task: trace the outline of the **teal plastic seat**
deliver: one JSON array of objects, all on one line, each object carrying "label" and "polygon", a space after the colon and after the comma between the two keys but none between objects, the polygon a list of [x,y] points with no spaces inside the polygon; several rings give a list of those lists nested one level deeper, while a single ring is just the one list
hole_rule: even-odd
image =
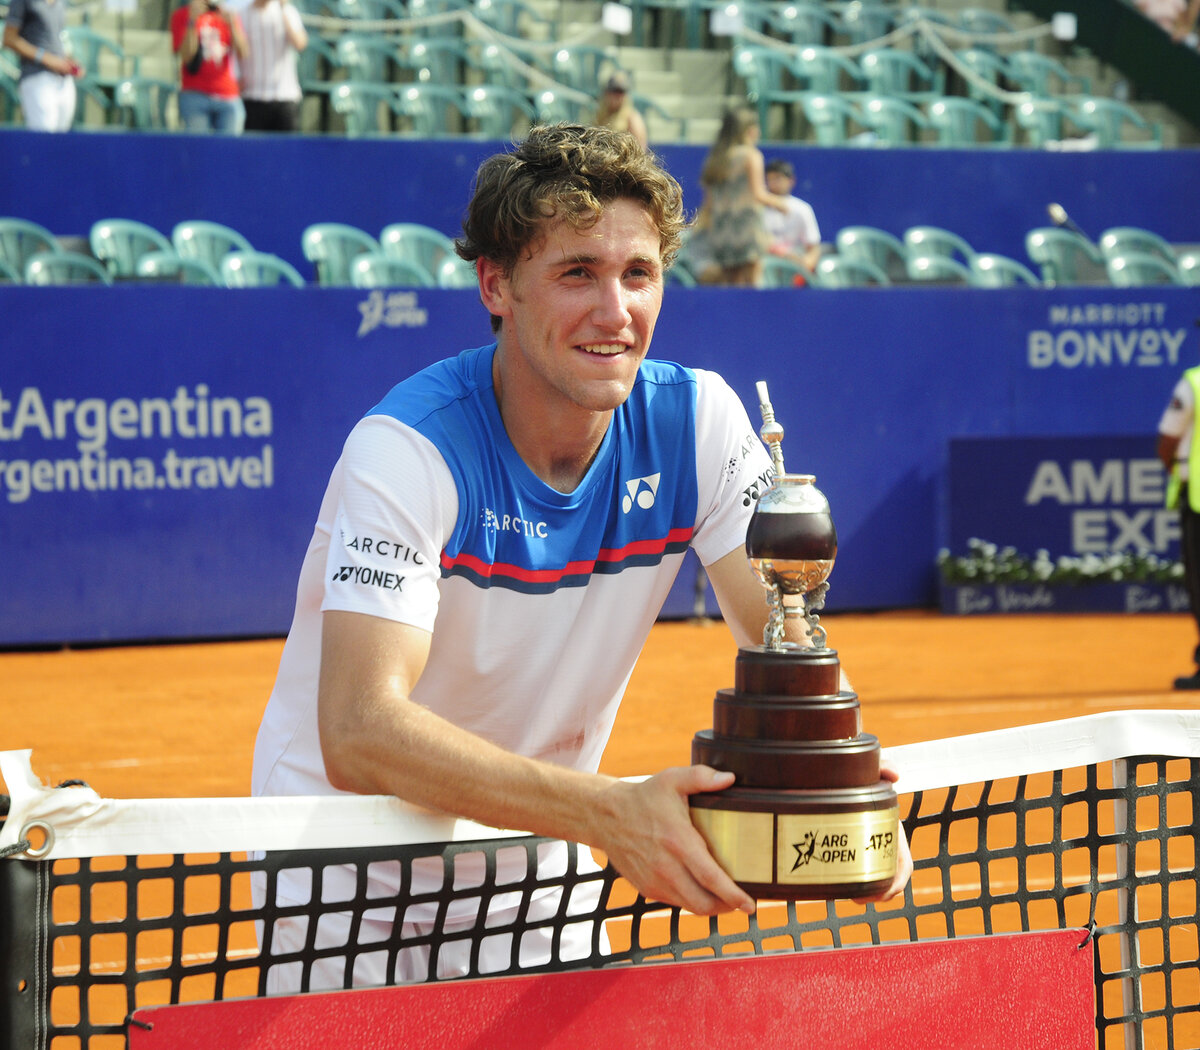
[{"label": "teal plastic seat", "polygon": [[963,96],[948,96],[929,102],[925,108],[930,124],[937,131],[939,144],[951,147],[973,147],[982,144],[1006,144],[1010,141],[1011,129],[992,109],[983,103]]},{"label": "teal plastic seat", "polygon": [[532,100],[537,122],[543,124],[564,123],[588,123],[595,109],[594,100],[572,92],[547,88],[535,93]]},{"label": "teal plastic seat", "polygon": [[[511,62],[507,61],[507,50],[498,44],[480,41],[475,45],[477,58],[471,59],[470,46],[457,36],[412,37],[396,54],[396,60],[402,68],[408,70],[416,82],[455,85],[462,82],[467,65],[474,60],[485,70],[494,58],[495,66],[512,68]],[[508,82],[494,80],[488,82]]]},{"label": "teal plastic seat", "polygon": [[231,227],[207,220],[186,220],[175,225],[171,233],[171,241],[175,251],[181,258],[201,261],[218,273],[221,259],[230,251],[254,251],[253,246],[245,236]]},{"label": "teal plastic seat", "polygon": [[136,276],[138,259],[147,252],[158,251],[174,252],[170,239],[156,229],[140,221],[123,218],[109,218],[96,221],[89,230],[89,242],[92,253],[105,267],[114,278],[131,278]]},{"label": "teal plastic seat", "polygon": [[1200,251],[1187,251],[1179,253],[1177,257],[1177,269],[1183,284],[1191,286],[1200,285]]},{"label": "teal plastic seat", "polygon": [[225,286],[231,288],[271,287],[283,284],[301,288],[305,286],[304,279],[292,265],[280,257],[271,253],[255,251],[235,251],[227,254],[221,261],[221,277]]},{"label": "teal plastic seat", "polygon": [[357,255],[350,264],[350,286],[357,288],[415,288],[430,287],[431,282],[427,273],[403,260],[376,251]]},{"label": "teal plastic seat", "polygon": [[4,262],[19,274],[23,274],[28,260],[35,254],[41,252],[55,252],[59,250],[56,238],[47,228],[31,221],[15,217],[0,217],[0,261]]},{"label": "teal plastic seat", "polygon": [[951,257],[942,255],[913,253],[909,257],[906,268],[909,279],[917,283],[931,283],[961,285],[970,285],[972,281],[969,267]]},{"label": "teal plastic seat", "polygon": [[1071,285],[1108,282],[1104,259],[1098,247],[1085,237],[1071,230],[1055,227],[1036,227],[1026,233],[1026,252],[1041,272],[1043,283],[1047,286]]},{"label": "teal plastic seat", "polygon": [[1152,285],[1180,285],[1185,283],[1174,264],[1157,254],[1130,250],[1106,255],[1106,267],[1109,278],[1112,284],[1119,287],[1136,287]]},{"label": "teal plastic seat", "polygon": [[1013,108],[1013,117],[1015,125],[1023,129],[1028,145],[1039,147],[1045,146],[1051,142],[1057,142],[1063,138],[1064,104],[1060,99],[1044,97],[1021,102]]},{"label": "teal plastic seat", "polygon": [[1119,149],[1145,148],[1157,149],[1163,146],[1162,128],[1161,124],[1147,120],[1134,108],[1115,99],[1097,96],[1086,96],[1073,100],[1068,110],[1069,118],[1074,125],[1095,137],[1098,148]]},{"label": "teal plastic seat", "polygon": [[33,253],[24,266],[24,284],[39,286],[79,284],[112,285],[112,278],[107,269],[93,258],[76,252],[48,251]]},{"label": "teal plastic seat", "polygon": [[523,39],[554,39],[557,35],[555,22],[525,0],[476,0],[472,4],[465,5],[472,15],[486,26],[510,38]]},{"label": "teal plastic seat", "polygon": [[861,119],[858,108],[842,94],[805,93],[801,100],[803,111],[817,143],[824,145],[844,145],[850,140],[852,127],[860,123]]},{"label": "teal plastic seat", "polygon": [[1124,254],[1132,252],[1156,255],[1174,266],[1177,260],[1175,250],[1167,240],[1158,234],[1140,227],[1122,226],[1105,229],[1096,242],[1104,257],[1109,258],[1117,254]]},{"label": "teal plastic seat", "polygon": [[1013,51],[1007,55],[1008,78],[1021,90],[1040,97],[1075,93],[1087,95],[1091,94],[1091,82],[1089,77],[1072,73],[1059,61],[1048,55],[1032,50]]},{"label": "teal plastic seat", "polygon": [[[999,117],[1003,112],[1003,104],[995,93],[1003,90],[1004,84],[1010,79],[1007,58],[989,49],[980,47],[967,47],[955,51],[951,63],[965,83],[966,96],[987,106]],[[974,81],[971,76],[983,81],[982,85]]]},{"label": "teal plastic seat", "polygon": [[115,87],[113,105],[119,122],[125,126],[138,130],[167,130],[170,125],[170,108],[177,95],[176,84],[156,78],[138,76],[120,81]]},{"label": "teal plastic seat", "polygon": [[407,19],[409,14],[404,5],[397,0],[337,0],[332,5],[332,12],[336,17],[352,21],[378,21]]},{"label": "teal plastic seat", "polygon": [[475,132],[487,138],[507,140],[514,137],[523,137],[536,119],[537,114],[534,105],[525,94],[515,89],[495,84],[482,84],[467,87],[464,92],[464,111]]},{"label": "teal plastic seat", "polygon": [[953,259],[965,266],[977,255],[974,248],[961,236],[943,228],[929,225],[919,225],[905,229],[903,236],[903,241],[909,257],[922,256],[934,256]]},{"label": "teal plastic seat", "polygon": [[843,6],[838,23],[838,28],[848,39],[851,45],[860,45],[882,39],[893,30],[896,20],[896,5],[882,3],[871,0],[857,0]]},{"label": "teal plastic seat", "polygon": [[822,288],[847,288],[876,286],[885,287],[892,283],[888,277],[880,268],[865,260],[845,257],[838,255],[828,255],[821,258],[813,275],[813,285]]},{"label": "teal plastic seat", "polygon": [[143,255],[138,261],[135,274],[142,280],[176,283],[201,286],[222,286],[223,282],[218,271],[208,263],[195,258],[183,258],[174,252],[154,251]]},{"label": "teal plastic seat", "polygon": [[[1004,15],[989,9],[966,7],[959,10],[957,22],[959,27],[964,33],[984,38],[996,35],[1012,34],[1015,30],[1014,24]],[[979,42],[986,46],[990,46],[996,42],[985,39]]]},{"label": "teal plastic seat", "polygon": [[474,264],[468,262],[456,256],[444,258],[437,268],[436,279],[437,286],[443,288],[478,288],[477,272]]},{"label": "teal plastic seat", "polygon": [[381,252],[381,246],[375,238],[359,228],[343,223],[322,222],[309,225],[302,231],[301,246],[304,257],[314,266],[318,285],[326,287],[347,287],[352,285],[352,264],[357,257],[366,253],[376,254]]},{"label": "teal plastic seat", "polygon": [[8,263],[0,260],[0,284],[22,284],[23,274],[20,273]]},{"label": "teal plastic seat", "polygon": [[882,48],[865,52],[859,56],[859,66],[866,83],[866,89],[874,94],[900,97],[910,101],[919,101],[931,95],[939,97],[945,95],[945,77],[942,71],[933,69],[910,51],[896,48]]},{"label": "teal plastic seat", "polygon": [[811,44],[800,48],[791,56],[790,67],[793,74],[806,90],[829,93],[845,90],[861,90],[865,83],[864,73],[859,66],[836,50],[822,46]]},{"label": "teal plastic seat", "polygon": [[735,45],[731,53],[731,67],[734,73],[743,83],[746,100],[757,109],[761,129],[768,130],[772,106],[784,106],[786,123],[793,106],[803,99],[805,92],[793,87],[792,68],[786,50],[742,42]]},{"label": "teal plastic seat", "polygon": [[879,95],[863,99],[859,107],[860,121],[874,133],[878,144],[886,146],[909,146],[919,141],[923,132],[930,128],[929,119],[917,107],[902,99],[891,96]]},{"label": "teal plastic seat", "polygon": [[1017,285],[1040,287],[1042,282],[1034,273],[1018,261],[996,253],[978,253],[969,263],[973,285],[977,287],[995,288]]},{"label": "teal plastic seat", "polygon": [[391,116],[396,106],[396,90],[392,85],[355,81],[343,81],[337,83],[330,92],[330,100],[333,110],[342,117],[345,134],[349,137],[358,137],[391,133]]},{"label": "teal plastic seat", "polygon": [[794,46],[821,45],[843,25],[835,14],[823,4],[805,0],[794,3],[767,5],[765,23],[769,35],[779,38]]},{"label": "teal plastic seat", "polygon": [[66,50],[83,69],[83,74],[77,81],[76,121],[86,123],[86,102],[89,97],[100,107],[106,120],[113,105],[113,92],[117,84],[127,78],[140,76],[140,56],[129,56],[117,41],[87,25],[70,25],[64,31]]},{"label": "teal plastic seat", "polygon": [[462,261],[456,253],[453,239],[440,231],[424,224],[411,222],[396,222],[386,226],[380,231],[379,244],[383,253],[417,267],[427,275],[431,284],[436,283],[443,264],[446,260]]},{"label": "teal plastic seat", "polygon": [[8,55],[0,55],[0,123],[7,125],[13,125],[19,123],[19,116],[21,112],[21,102],[18,88],[19,74],[19,67],[8,59]]},{"label": "teal plastic seat", "polygon": [[407,126],[403,133],[420,138],[434,138],[461,134],[469,118],[463,89],[452,85],[428,83],[411,83],[398,87],[392,104],[395,112],[402,117]]},{"label": "teal plastic seat", "polygon": [[345,32],[338,38],[335,46],[338,66],[344,70],[348,80],[360,82],[386,84],[396,79],[396,70],[399,64],[397,46],[393,38],[384,34],[361,32]]},{"label": "teal plastic seat", "polygon": [[907,278],[907,266],[908,252],[901,240],[884,230],[868,225],[851,225],[838,230],[835,239],[838,256],[847,259],[867,262],[879,269],[892,280],[903,280]]},{"label": "teal plastic seat", "polygon": [[557,84],[594,95],[612,73],[617,71],[628,72],[622,69],[613,52],[609,49],[593,45],[573,44],[556,48],[544,64],[544,70]]},{"label": "teal plastic seat", "polygon": [[770,289],[779,288],[790,288],[812,284],[815,276],[804,266],[792,260],[777,256],[769,255],[763,258],[761,287]]}]

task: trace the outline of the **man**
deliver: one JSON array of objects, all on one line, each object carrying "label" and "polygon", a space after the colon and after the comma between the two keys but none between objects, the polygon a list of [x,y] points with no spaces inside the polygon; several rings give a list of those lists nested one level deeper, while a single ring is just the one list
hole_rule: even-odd
[{"label": "man", "polygon": [[[492,157],[480,168],[458,251],[477,268],[481,299],[491,315],[497,342],[436,364],[401,383],[353,429],[332,476],[302,572],[296,615],[255,748],[255,794],[384,793],[487,824],[595,846],[645,895],[706,915],[755,905],[716,863],[689,817],[688,795],[730,787],[733,776],[704,767],[671,768],[635,784],[596,773],[628,677],[689,544],[697,551],[736,639],[743,645],[760,644],[767,605],[744,555],[744,537],[757,486],[770,472],[769,458],[734,393],[715,375],[646,359],[662,300],[664,275],[678,248],[684,223],[680,187],[632,137],[605,128],[537,127],[513,152]],[[383,983],[391,975],[367,974],[361,983]]]},{"label": "man", "polygon": [[248,49],[241,71],[241,92],[245,109],[245,131],[297,131],[300,127],[300,107],[302,95],[297,66],[299,54],[307,48],[308,38],[300,13],[289,0],[255,0],[242,12]]},{"label": "man", "polygon": [[[1200,477],[1200,444],[1192,439],[1196,432],[1200,400],[1196,393],[1200,387],[1200,365],[1185,371],[1174,387],[1171,399],[1159,422],[1157,452],[1169,475],[1166,506],[1179,509],[1181,533],[1181,554],[1192,611],[1200,629],[1200,502],[1200,484],[1190,485],[1191,477]],[[1174,687],[1180,690],[1200,689],[1200,644],[1192,654],[1198,669],[1191,674],[1175,678]]]},{"label": "man", "polygon": [[66,0],[10,0],[3,32],[3,45],[20,57],[19,93],[26,129],[39,131],[62,132],[70,129],[76,110],[76,78],[85,72],[66,54],[64,46],[67,9]]},{"label": "man", "polygon": [[771,252],[799,263],[810,272],[815,271],[821,252],[821,237],[814,211],[808,203],[793,195],[796,179],[793,166],[788,161],[776,158],[769,161],[765,167],[765,182],[770,193],[786,199],[788,210],[783,212],[770,208],[764,209],[764,220],[771,243]]}]

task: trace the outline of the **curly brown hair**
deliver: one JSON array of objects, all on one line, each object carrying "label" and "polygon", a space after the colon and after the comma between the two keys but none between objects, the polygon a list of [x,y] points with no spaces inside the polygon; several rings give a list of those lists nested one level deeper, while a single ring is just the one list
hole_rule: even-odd
[{"label": "curly brown hair", "polygon": [[475,189],[463,222],[464,235],[456,241],[456,252],[468,262],[487,257],[509,276],[524,252],[535,242],[549,221],[562,219],[578,231],[596,224],[606,206],[619,199],[631,199],[643,205],[659,233],[663,269],[671,265],[680,248],[685,221],[679,182],[665,171],[656,156],[642,147],[630,134],[605,128],[570,124],[536,125],[512,152],[494,155],[481,165],[476,176]]}]

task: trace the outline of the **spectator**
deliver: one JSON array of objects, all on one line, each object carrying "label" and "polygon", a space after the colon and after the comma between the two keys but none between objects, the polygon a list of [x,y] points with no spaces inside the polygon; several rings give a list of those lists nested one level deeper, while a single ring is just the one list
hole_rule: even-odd
[{"label": "spectator", "polygon": [[248,52],[242,64],[241,91],[245,110],[245,129],[251,131],[299,131],[301,92],[297,69],[297,56],[307,47],[308,37],[299,12],[289,0],[254,0],[243,12]]},{"label": "spectator", "polygon": [[765,179],[768,190],[774,195],[785,198],[788,204],[788,211],[782,214],[774,209],[767,209],[764,215],[767,232],[771,240],[770,253],[790,259],[802,265],[810,272],[814,271],[821,255],[821,235],[814,211],[808,203],[792,194],[796,181],[793,165],[787,161],[776,157],[765,165]]},{"label": "spectator", "polygon": [[234,67],[234,54],[240,62],[247,57],[248,46],[239,16],[217,0],[191,0],[173,13],[171,21],[172,46],[181,61],[181,89],[178,101],[180,120],[188,131],[213,131],[236,134],[243,130],[245,112]]},{"label": "spectator", "polygon": [[[1200,15],[1200,0],[1188,0],[1186,7],[1180,0],[1174,23],[1171,28],[1173,40],[1182,41],[1194,32],[1198,15]],[[1149,17],[1157,17],[1145,8],[1151,4],[1139,5]]]},{"label": "spectator", "polygon": [[65,54],[63,44],[67,3],[63,0],[11,0],[5,22],[2,44],[20,57],[19,93],[26,127],[32,130],[56,132],[69,130],[73,121],[76,103],[76,87],[74,78],[82,74],[83,70]]},{"label": "spectator", "polygon": [[610,75],[605,83],[596,114],[595,123],[600,126],[631,133],[644,149],[648,144],[648,135],[645,121],[634,105],[630,93],[630,83],[628,75],[618,69]]},{"label": "spectator", "polygon": [[770,192],[766,186],[764,157],[757,145],[760,133],[757,114],[748,106],[726,112],[714,144],[704,162],[701,173],[704,199],[696,225],[705,235],[707,248],[716,266],[714,274],[717,283],[756,287],[760,282],[763,258],[769,245],[764,216],[767,206],[785,215],[789,208],[787,200]]}]

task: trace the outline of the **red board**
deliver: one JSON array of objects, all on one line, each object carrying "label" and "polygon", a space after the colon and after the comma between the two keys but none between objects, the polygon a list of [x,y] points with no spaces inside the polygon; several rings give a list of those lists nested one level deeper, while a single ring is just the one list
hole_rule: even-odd
[{"label": "red board", "polygon": [[784,1050],[824,1044],[844,1050],[928,1050],[932,1047],[991,1050],[1000,1045],[1033,1050],[1095,1050],[1092,948],[1081,931],[1069,930],[811,952],[628,966],[606,970],[454,981],[431,984],[145,1008],[134,1013],[129,1050],[306,1050],[429,1047],[438,1050],[604,1050],[752,1047],[756,1050]]}]

